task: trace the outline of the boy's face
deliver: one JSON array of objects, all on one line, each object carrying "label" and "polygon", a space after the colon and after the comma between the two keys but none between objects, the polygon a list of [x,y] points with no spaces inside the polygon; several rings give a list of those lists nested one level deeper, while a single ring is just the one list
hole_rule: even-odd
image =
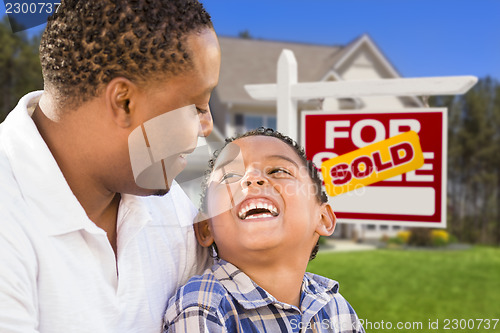
[{"label": "boy's face", "polygon": [[[278,254],[299,253],[308,258],[319,236],[332,234],[335,223],[335,217],[329,205],[319,203],[316,196],[316,190],[306,168],[298,155],[289,145],[274,137],[262,136],[251,136],[235,140],[222,151],[217,160],[209,182],[207,193],[207,212],[211,218],[197,226],[198,239],[202,245],[209,246],[212,239],[216,244],[221,258],[236,264],[244,257],[251,258],[253,254],[257,255],[274,253]],[[199,237],[203,232],[203,228],[209,238]]]}]

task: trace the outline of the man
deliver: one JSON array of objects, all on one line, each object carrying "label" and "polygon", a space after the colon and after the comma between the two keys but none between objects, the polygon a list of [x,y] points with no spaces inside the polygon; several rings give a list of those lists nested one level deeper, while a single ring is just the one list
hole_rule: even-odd
[{"label": "man", "polygon": [[[184,163],[184,157],[196,144],[197,136],[208,136],[213,126],[208,104],[211,92],[217,83],[220,63],[220,48],[209,16],[196,0],[78,1],[63,1],[56,14],[50,18],[41,41],[40,52],[44,81],[44,91],[25,95],[0,128],[0,332],[160,332],[167,301],[177,287],[206,267],[207,254],[197,247],[191,224],[197,211],[173,179]],[[141,187],[134,169],[134,130],[142,130],[150,153],[154,148],[147,139],[146,124],[183,109],[196,111],[199,120],[192,138],[193,124],[178,121],[175,126],[184,136],[181,141],[191,141],[189,150],[173,149],[161,162],[165,182],[157,188]],[[152,133],[174,148],[179,138],[166,133]],[[178,165],[171,169],[167,161]]]}]

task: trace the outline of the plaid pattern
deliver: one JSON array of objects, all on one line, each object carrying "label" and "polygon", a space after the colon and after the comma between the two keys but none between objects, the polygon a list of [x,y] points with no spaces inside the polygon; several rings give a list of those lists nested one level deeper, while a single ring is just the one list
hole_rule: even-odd
[{"label": "plaid pattern", "polygon": [[201,332],[268,332],[272,333],[281,332],[337,332],[341,333],[354,332],[365,332],[355,312],[348,302],[338,292],[339,286],[337,282],[311,273],[306,273],[303,279],[300,308],[280,302],[252,281],[248,276],[233,265],[220,259],[215,265],[201,276],[196,276],[190,279],[187,284],[180,288],[170,301],[165,317],[164,332],[190,333]]}]

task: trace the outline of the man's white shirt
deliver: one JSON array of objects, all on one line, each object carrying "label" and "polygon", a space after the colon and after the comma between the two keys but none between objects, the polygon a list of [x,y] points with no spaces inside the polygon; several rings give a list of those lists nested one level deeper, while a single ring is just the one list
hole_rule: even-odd
[{"label": "man's white shirt", "polygon": [[90,220],[69,187],[56,162],[31,119],[31,114],[42,92],[33,92],[22,98],[17,106],[0,126],[0,332],[160,332],[164,313],[169,297],[191,276],[199,273],[207,267],[207,252],[197,245],[191,225],[197,210],[176,183],[165,197],[139,197],[123,194],[118,213],[117,258],[108,240],[106,233]]}]

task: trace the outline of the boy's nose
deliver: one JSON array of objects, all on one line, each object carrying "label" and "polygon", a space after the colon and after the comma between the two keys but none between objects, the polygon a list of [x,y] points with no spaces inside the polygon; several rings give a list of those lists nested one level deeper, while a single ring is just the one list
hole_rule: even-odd
[{"label": "boy's nose", "polygon": [[245,187],[248,187],[252,185],[252,184],[256,184],[261,186],[265,184],[266,180],[264,176],[260,171],[255,170],[253,171],[249,171],[243,179],[242,182]]},{"label": "boy's nose", "polygon": [[[263,185],[264,183],[264,181],[263,180],[259,180],[253,183],[257,183],[259,185]],[[252,181],[248,180],[246,182],[247,187],[248,185],[249,187],[252,183]]]}]

